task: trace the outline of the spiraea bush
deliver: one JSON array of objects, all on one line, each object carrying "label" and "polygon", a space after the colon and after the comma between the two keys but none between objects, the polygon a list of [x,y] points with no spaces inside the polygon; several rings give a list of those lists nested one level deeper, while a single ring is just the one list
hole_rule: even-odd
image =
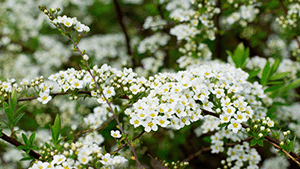
[{"label": "spiraea bush", "polygon": [[5,0],[1,3],[0,26],[0,113],[1,119],[0,132],[0,168],[60,169],[85,168],[91,169],[106,168],[114,169],[121,168],[188,168],[271,168],[275,169],[296,168],[300,166],[300,115],[299,111],[300,63],[300,38],[299,33],[300,1],[267,0],[247,0],[113,0],[61,1]]}]

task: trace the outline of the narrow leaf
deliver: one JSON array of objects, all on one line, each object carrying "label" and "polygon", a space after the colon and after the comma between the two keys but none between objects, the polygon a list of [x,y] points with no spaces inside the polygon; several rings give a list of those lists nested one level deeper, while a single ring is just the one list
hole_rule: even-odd
[{"label": "narrow leaf", "polygon": [[270,75],[272,75],[276,72],[278,68],[280,63],[281,63],[281,60],[277,58],[271,67],[271,70]]},{"label": "narrow leaf", "polygon": [[257,139],[252,139],[250,145],[251,147],[256,145],[257,143]]},{"label": "narrow leaf", "polygon": [[262,69],[256,69],[258,70],[254,70],[249,73],[248,81],[250,78],[251,80],[251,78],[256,76],[261,70]]},{"label": "narrow leaf", "polygon": [[24,113],[19,114],[14,120],[13,125],[14,127],[20,119],[26,114]]},{"label": "narrow leaf", "polygon": [[30,137],[29,140],[30,145],[32,145],[34,140],[36,136],[36,132],[33,132]]},{"label": "narrow leaf", "polygon": [[26,106],[28,105],[24,105],[21,107],[16,111],[15,112],[14,114],[16,114],[22,110],[25,106]]},{"label": "narrow leaf", "polygon": [[25,157],[19,160],[22,161],[33,160],[34,158],[30,156],[26,157]]},{"label": "narrow leaf", "polygon": [[280,72],[282,73],[277,73],[270,77],[270,80],[276,80],[285,78],[286,76],[290,74],[290,72]]},{"label": "narrow leaf", "polygon": [[28,141],[27,136],[23,133],[22,132],[22,137],[25,144],[26,145],[28,145]]},{"label": "narrow leaf", "polygon": [[264,87],[265,86],[269,78],[270,72],[271,72],[270,63],[268,60],[264,68],[262,74],[261,83]]},{"label": "narrow leaf", "polygon": [[27,149],[27,146],[23,145],[19,146],[16,148],[23,150],[23,149]]},{"label": "narrow leaf", "polygon": [[245,50],[244,52],[241,64],[241,68],[243,69],[246,65],[246,61],[250,54],[250,52],[249,48],[246,48],[246,52]]},{"label": "narrow leaf", "polygon": [[284,86],[282,85],[274,85],[276,86],[272,86],[264,90],[265,92],[265,93],[274,91],[278,90],[282,87]]},{"label": "narrow leaf", "polygon": [[300,86],[300,78],[295,80],[291,83],[291,84],[286,87],[285,90],[286,91],[290,89],[297,88]]}]

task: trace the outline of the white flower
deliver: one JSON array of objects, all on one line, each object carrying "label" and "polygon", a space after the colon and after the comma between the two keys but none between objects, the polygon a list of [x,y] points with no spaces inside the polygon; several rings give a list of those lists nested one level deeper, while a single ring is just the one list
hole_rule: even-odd
[{"label": "white flower", "polygon": [[77,22],[74,28],[75,28],[75,30],[79,31],[77,32],[82,32],[84,28],[84,25],[79,22]]},{"label": "white flower", "polygon": [[2,86],[6,92],[11,92],[12,91],[12,87],[11,83],[4,82],[3,81]]},{"label": "white flower", "polygon": [[145,131],[148,132],[152,131],[150,130],[157,131],[158,129],[158,125],[157,127],[158,121],[156,119],[148,118],[147,117],[146,121],[143,122],[143,126],[145,127]]},{"label": "white flower", "polygon": [[109,165],[111,163],[112,159],[110,154],[108,153],[107,153],[103,156],[102,157],[101,163],[104,165]]},{"label": "white flower", "polygon": [[40,96],[36,99],[40,102],[42,102],[42,104],[46,104],[52,99],[52,95],[51,97],[48,92],[40,92],[39,95]]},{"label": "white flower", "polygon": [[113,131],[115,130],[111,130],[111,136],[115,138],[120,138],[123,136],[121,135],[119,130]]},{"label": "white flower", "polygon": [[87,155],[82,155],[78,156],[78,161],[82,164],[87,164],[89,161],[90,157]]},{"label": "white flower", "polygon": [[233,132],[236,133],[240,130],[242,126],[241,125],[237,120],[233,119],[231,119],[230,122],[231,122],[229,126],[228,125],[228,129],[232,129]]},{"label": "white flower", "polygon": [[136,93],[140,92],[140,88],[139,85],[135,84],[133,84],[133,85],[129,87],[130,91],[132,91],[133,94],[138,94]]},{"label": "white flower", "polygon": [[63,21],[65,22],[63,22],[65,26],[70,27],[73,25],[73,19],[72,19],[68,17],[68,18]]},{"label": "white flower", "polygon": [[71,81],[72,88],[79,88],[77,89],[83,88],[83,82],[77,79],[75,79]]},{"label": "white flower", "polygon": [[56,155],[53,157],[53,161],[51,163],[53,166],[55,164],[59,164],[63,163],[66,159],[67,158],[63,155]]},{"label": "white flower", "polygon": [[84,60],[86,61],[90,60],[89,59],[88,55],[84,54],[83,57]]},{"label": "white flower", "polygon": [[107,99],[110,98],[110,97],[115,95],[115,92],[114,87],[108,87],[104,88],[103,92],[105,96]]},{"label": "white flower", "polygon": [[133,116],[130,120],[130,124],[133,124],[135,128],[141,125],[142,121],[142,119],[137,116]]}]

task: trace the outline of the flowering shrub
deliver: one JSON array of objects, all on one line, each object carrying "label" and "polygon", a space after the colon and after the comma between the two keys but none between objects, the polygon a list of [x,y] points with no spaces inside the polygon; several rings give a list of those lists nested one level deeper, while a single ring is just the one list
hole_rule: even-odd
[{"label": "flowering shrub", "polygon": [[297,28],[300,11],[300,4],[292,0],[288,2],[271,0],[267,2],[231,0],[226,1],[212,0],[182,0],[164,1],[123,0],[99,1],[90,0],[86,1],[35,1],[16,1],[15,5],[8,1],[1,2],[1,10],[5,11],[0,22],[1,73],[0,78],[0,113],[1,117],[0,130],[0,154],[1,168],[28,168],[33,169],[60,168],[64,169],[79,168],[248,168],[294,168],[300,165],[299,122],[298,101],[300,82],[300,45]]}]

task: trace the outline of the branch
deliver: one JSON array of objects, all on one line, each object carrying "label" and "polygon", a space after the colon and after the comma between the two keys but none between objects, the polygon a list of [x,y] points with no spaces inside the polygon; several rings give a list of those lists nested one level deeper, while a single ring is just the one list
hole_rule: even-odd
[{"label": "branch", "polygon": [[[124,148],[127,144],[126,142],[125,144],[123,144],[116,150],[110,153],[111,154],[117,153],[119,151]],[[132,141],[133,141],[139,138],[143,135],[145,131],[142,131],[139,135],[132,139]]]},{"label": "branch", "polygon": [[[8,136],[4,133],[2,131],[1,135],[2,135],[0,138],[13,145],[17,147],[22,146],[24,145],[18,141],[14,138]],[[32,150],[30,150],[29,154],[30,156],[36,158],[34,159],[40,160],[39,157],[40,159],[41,155]],[[22,150],[26,152],[25,148],[24,150],[23,148]]]},{"label": "branch", "polygon": [[[295,153],[296,152],[290,151],[292,152],[287,152],[280,147],[280,145],[279,141],[269,136],[266,136],[264,137],[266,141],[273,145],[274,147],[279,149],[289,157],[296,163],[299,165],[300,165],[300,156]],[[214,116],[219,118],[219,114],[212,112],[206,110],[201,108],[202,112],[206,114]],[[247,128],[250,126],[246,126],[248,125],[241,123],[243,124],[241,124],[243,128]]]},{"label": "branch", "polygon": [[[99,86],[94,75],[93,75],[87,61],[85,61],[85,65],[87,69],[87,70],[93,79],[95,83],[97,89],[100,90],[101,90],[101,94],[105,100],[108,105],[110,110],[109,110],[113,115],[113,116],[117,123],[121,132],[125,135],[125,133],[119,120],[117,115],[115,113],[111,104],[108,100]],[[125,141],[126,140],[135,158],[134,160],[136,161],[140,169],[144,168],[141,164],[138,159],[135,151],[133,146],[132,145],[129,141],[126,135]],[[71,35],[66,36],[71,40],[75,47],[76,51],[80,53],[81,56],[85,55],[84,54],[79,48],[77,43],[75,43],[75,42],[71,36]],[[65,31],[61,25],[59,24],[60,28],[61,26],[64,31]]]},{"label": "branch", "polygon": [[104,129],[113,119],[113,117],[110,118],[99,127],[95,129],[89,129],[78,132],[74,137],[73,142],[76,142],[82,134],[85,134],[90,132],[97,131]]},{"label": "branch", "polygon": [[199,150],[199,151],[194,154],[193,154],[187,158],[183,160],[183,162],[187,162],[202,154],[202,152],[211,151],[211,148],[209,147],[203,147],[203,148]]},{"label": "branch", "polygon": [[[32,96],[34,97],[24,98],[18,99],[18,102],[24,101],[28,101],[33,100],[38,98],[40,96]],[[60,95],[64,95],[71,94],[71,92],[64,92],[62,93],[50,93],[50,95],[54,98],[56,96]],[[87,91],[79,91],[78,94],[86,94],[90,96],[91,96],[91,92]]]},{"label": "branch", "polygon": [[[287,16],[288,12],[288,11],[282,0],[279,0],[280,4],[283,9],[286,16]],[[300,50],[300,42],[297,36],[295,34],[294,38],[296,41],[299,47]]]},{"label": "branch", "polygon": [[133,67],[135,67],[135,63],[133,58],[130,44],[130,39],[128,35],[127,30],[123,22],[123,14],[117,1],[118,0],[113,0],[114,4],[117,14],[117,18],[120,25],[125,36],[126,43],[127,53],[131,58],[133,63]]},{"label": "branch", "polygon": [[[211,148],[209,147],[205,147],[203,148],[194,154],[193,154],[187,158],[183,160],[183,162],[187,162],[202,154],[203,151],[211,151]],[[243,142],[252,140],[253,138],[254,137],[249,137],[245,139],[238,142],[232,143],[225,143],[225,146],[232,147],[238,144],[242,144]]]}]

